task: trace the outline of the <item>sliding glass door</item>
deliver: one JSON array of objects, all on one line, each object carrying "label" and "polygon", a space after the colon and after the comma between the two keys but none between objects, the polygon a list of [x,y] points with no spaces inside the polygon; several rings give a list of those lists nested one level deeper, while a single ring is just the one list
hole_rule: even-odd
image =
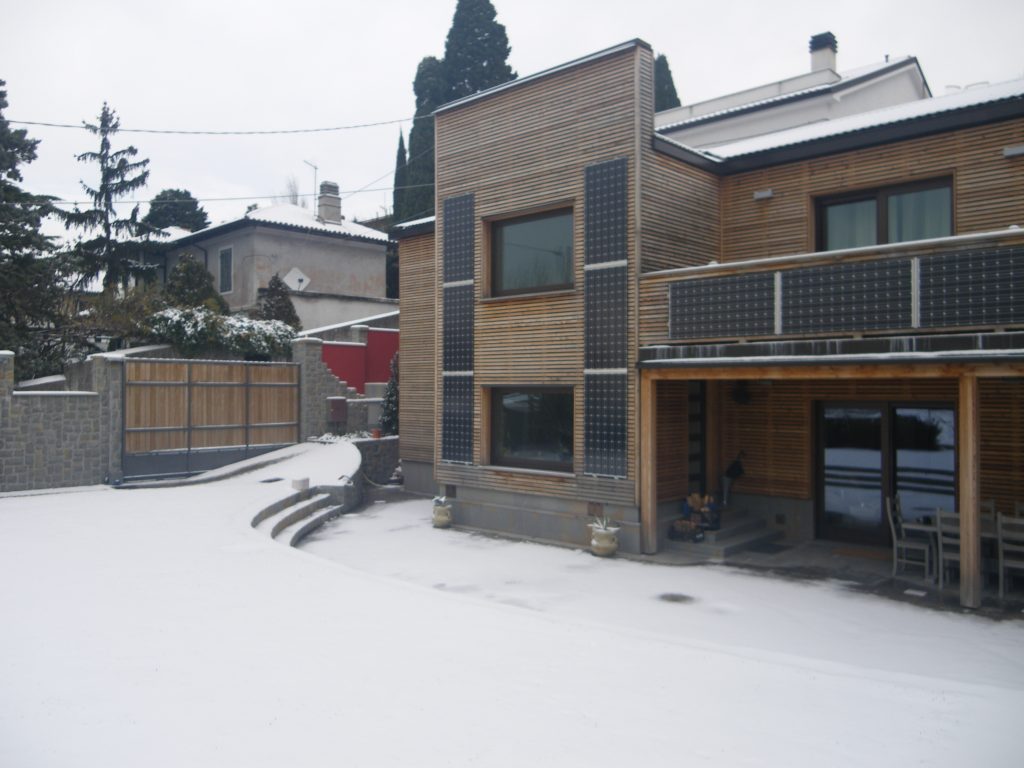
[{"label": "sliding glass door", "polygon": [[955,509],[955,415],[952,407],[869,403],[839,404],[825,403],[820,408],[819,433],[819,489],[817,507],[817,536],[821,538],[870,544],[884,544],[890,538],[884,505],[887,496],[899,493],[905,520],[916,520],[933,514],[938,507],[950,511]]}]

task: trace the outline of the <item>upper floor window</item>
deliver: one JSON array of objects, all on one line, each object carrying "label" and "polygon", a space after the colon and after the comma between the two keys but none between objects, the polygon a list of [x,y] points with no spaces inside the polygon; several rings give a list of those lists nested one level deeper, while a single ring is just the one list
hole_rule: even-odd
[{"label": "upper floor window", "polygon": [[491,294],[496,296],[556,290],[573,287],[573,216],[571,210],[560,210],[524,217],[494,222],[491,226],[491,239],[492,269]]},{"label": "upper floor window", "polygon": [[952,192],[949,178],[855,193],[820,199],[817,204],[818,250],[832,250],[949,236],[952,232]]},{"label": "upper floor window", "polygon": [[228,293],[232,291],[232,278],[233,254],[231,248],[227,248],[219,250],[219,291],[222,293]]}]

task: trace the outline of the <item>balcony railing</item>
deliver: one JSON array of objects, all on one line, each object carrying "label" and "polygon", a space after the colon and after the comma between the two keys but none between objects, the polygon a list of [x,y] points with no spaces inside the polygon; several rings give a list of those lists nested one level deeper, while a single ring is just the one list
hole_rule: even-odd
[{"label": "balcony railing", "polygon": [[1024,231],[1013,230],[900,244],[678,270],[681,278],[668,283],[669,336],[673,340],[714,340],[946,331],[970,328],[998,328],[1024,324]]}]

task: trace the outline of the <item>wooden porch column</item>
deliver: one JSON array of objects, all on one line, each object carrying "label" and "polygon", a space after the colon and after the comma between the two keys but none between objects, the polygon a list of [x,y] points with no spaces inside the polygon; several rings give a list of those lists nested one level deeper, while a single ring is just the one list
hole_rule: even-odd
[{"label": "wooden porch column", "polygon": [[657,447],[656,424],[656,382],[649,372],[642,369],[640,379],[640,417],[639,432],[640,454],[640,497],[641,543],[642,553],[651,554],[657,552]]},{"label": "wooden porch column", "polygon": [[980,467],[980,448],[978,415],[979,405],[978,377],[971,372],[959,376],[957,429],[960,538],[960,601],[963,606],[975,608],[981,605],[982,577],[980,535],[980,493],[979,489]]}]

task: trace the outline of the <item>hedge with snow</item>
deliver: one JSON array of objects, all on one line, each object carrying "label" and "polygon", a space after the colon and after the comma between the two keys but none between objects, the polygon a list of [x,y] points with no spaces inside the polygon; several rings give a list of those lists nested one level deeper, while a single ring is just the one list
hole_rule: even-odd
[{"label": "hedge with snow", "polygon": [[275,320],[256,320],[238,315],[220,315],[204,307],[188,309],[169,308],[156,313],[149,320],[150,334],[155,341],[171,344],[186,355],[214,350],[224,350],[244,356],[258,356],[281,357],[290,354],[290,343],[296,332],[286,323]]}]

